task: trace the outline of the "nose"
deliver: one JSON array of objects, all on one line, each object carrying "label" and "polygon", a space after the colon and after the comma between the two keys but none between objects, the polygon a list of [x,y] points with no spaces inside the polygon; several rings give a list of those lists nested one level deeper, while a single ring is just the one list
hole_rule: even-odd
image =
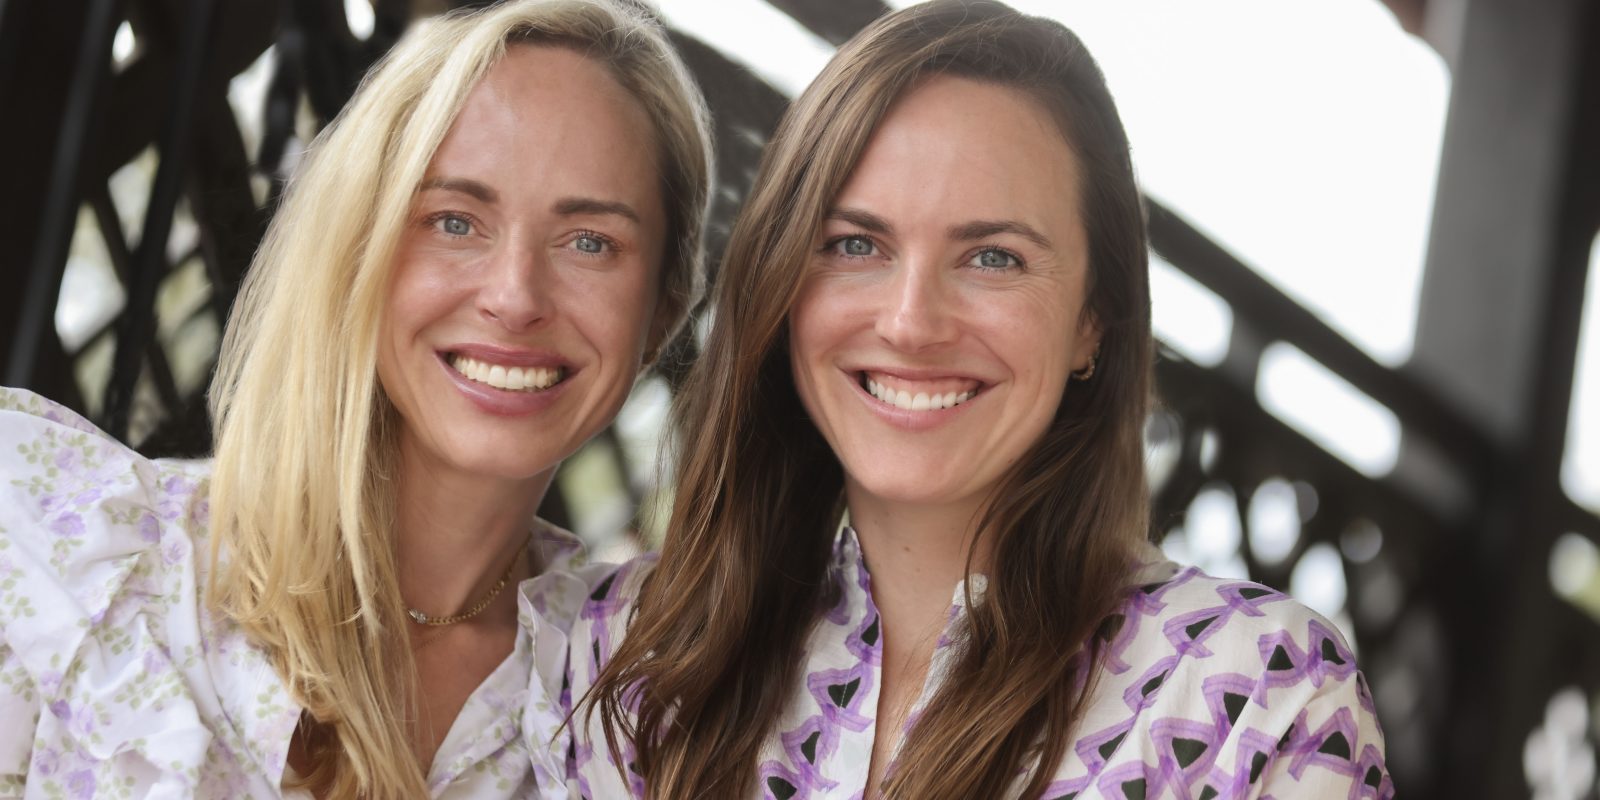
[{"label": "nose", "polygon": [[952,301],[942,273],[930,259],[903,262],[886,284],[884,297],[877,314],[876,331],[884,341],[902,351],[913,352],[949,342],[956,337],[951,305]]},{"label": "nose", "polygon": [[483,278],[478,295],[479,313],[513,333],[524,331],[549,316],[553,308],[550,289],[551,275],[548,260],[540,249],[512,241],[497,249],[483,273]]}]

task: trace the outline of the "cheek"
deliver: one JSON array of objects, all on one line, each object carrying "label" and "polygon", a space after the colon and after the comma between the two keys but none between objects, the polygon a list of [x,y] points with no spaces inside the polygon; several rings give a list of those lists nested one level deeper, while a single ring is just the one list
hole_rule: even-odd
[{"label": "cheek", "polygon": [[446,315],[462,301],[468,281],[461,266],[445,264],[433,259],[402,257],[393,269],[387,294],[384,324],[388,338],[401,339],[413,335],[430,323]]},{"label": "cheek", "polygon": [[641,354],[648,339],[653,315],[659,298],[658,280],[656,271],[644,267],[608,274],[603,273],[586,276],[571,315],[597,347],[610,352],[627,353],[629,357]]},{"label": "cheek", "polygon": [[1068,286],[1054,285],[1013,296],[1003,309],[997,309],[989,316],[996,326],[997,335],[1004,338],[1012,352],[1021,354],[1044,375],[1066,375],[1079,339],[1084,335],[1080,323],[1082,296]]},{"label": "cheek", "polygon": [[790,355],[796,386],[809,407],[814,376],[813,372],[821,367],[820,360],[830,346],[833,332],[832,315],[834,305],[826,291],[821,290],[814,283],[803,287],[790,311],[789,319]]}]

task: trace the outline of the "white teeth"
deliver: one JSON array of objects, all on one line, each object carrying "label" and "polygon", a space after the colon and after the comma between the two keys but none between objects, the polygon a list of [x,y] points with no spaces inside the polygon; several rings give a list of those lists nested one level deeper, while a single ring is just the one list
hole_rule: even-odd
[{"label": "white teeth", "polygon": [[560,381],[563,376],[562,368],[522,367],[509,367],[482,362],[465,356],[453,355],[449,360],[451,367],[468,379],[504,390],[515,391],[537,391],[547,389]]},{"label": "white teeth", "polygon": [[918,393],[914,395],[902,390],[898,391],[869,378],[866,382],[866,388],[873,397],[887,404],[903,410],[918,411],[937,410],[954,407],[967,401],[973,396],[973,392],[936,394]]}]

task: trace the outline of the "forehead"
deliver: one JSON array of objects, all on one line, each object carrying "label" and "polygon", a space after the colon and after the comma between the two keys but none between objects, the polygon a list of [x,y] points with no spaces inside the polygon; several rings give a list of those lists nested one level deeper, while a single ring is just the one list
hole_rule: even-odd
[{"label": "forehead", "polygon": [[1056,121],[1042,105],[1025,91],[1004,85],[939,74],[918,83],[895,101],[880,123],[841,191],[840,204],[858,202],[894,205],[903,213],[962,218],[1013,218],[1040,225],[1069,226],[1079,225],[1079,162]]},{"label": "forehead", "polygon": [[650,117],[635,97],[616,80],[606,65],[567,46],[545,44],[514,44],[471,91],[431,163],[429,173],[478,179],[505,193],[612,195],[629,202],[641,202],[648,196],[659,198],[659,173],[655,147],[639,145],[656,139]]}]

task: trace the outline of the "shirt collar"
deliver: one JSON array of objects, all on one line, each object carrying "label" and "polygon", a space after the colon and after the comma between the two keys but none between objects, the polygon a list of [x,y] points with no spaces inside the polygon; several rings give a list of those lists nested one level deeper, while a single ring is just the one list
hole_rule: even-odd
[{"label": "shirt collar", "polygon": [[[865,563],[858,535],[850,524],[849,513],[846,509],[835,535],[831,572],[840,587],[847,595],[855,586],[855,591],[870,591],[870,571]],[[1153,543],[1145,542],[1136,549],[1133,568],[1127,582],[1128,587],[1164,582],[1173,578],[1182,568],[1167,558],[1161,549]],[[952,594],[952,620],[969,609],[966,587],[970,583],[972,589],[971,600],[973,604],[981,603],[987,591],[990,579],[986,574],[974,572],[955,584]]]},{"label": "shirt collar", "polygon": [[[855,586],[857,591],[870,591],[870,571],[864,560],[858,534],[850,524],[848,512],[846,510],[835,535],[831,570],[835,580],[847,594]],[[964,612],[968,607],[967,585],[972,585],[971,599],[974,604],[981,603],[988,587],[989,578],[986,574],[974,572],[969,574],[954,585],[951,596],[952,614],[959,610]]]}]

